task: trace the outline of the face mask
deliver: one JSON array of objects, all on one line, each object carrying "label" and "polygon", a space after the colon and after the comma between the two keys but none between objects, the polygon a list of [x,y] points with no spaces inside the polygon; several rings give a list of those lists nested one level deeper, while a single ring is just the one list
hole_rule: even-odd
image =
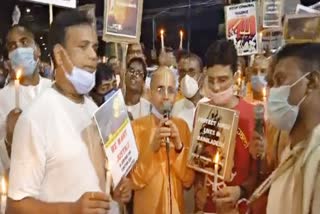
[{"label": "face mask", "polygon": [[188,75],[184,75],[186,76],[181,80],[181,89],[183,96],[187,98],[191,98],[194,97],[199,90],[199,86],[197,80],[196,80]]},{"label": "face mask", "polygon": [[74,87],[77,92],[81,95],[88,94],[92,89],[95,85],[95,72],[93,73],[91,73],[85,70],[75,67],[73,67],[71,74],[65,72],[66,77],[71,83]]},{"label": "face mask", "polygon": [[15,71],[18,69],[22,69],[22,76],[32,76],[35,71],[37,65],[37,61],[34,58],[34,49],[30,47],[28,48],[18,48],[9,53],[9,57],[12,67]]},{"label": "face mask", "polygon": [[251,78],[251,82],[253,90],[257,92],[261,92],[262,91],[265,86],[266,88],[267,83],[265,79],[265,75],[253,75]]},{"label": "face mask", "polygon": [[290,105],[288,102],[288,99],[290,95],[290,89],[294,86],[309,74],[310,73],[307,73],[291,85],[283,86],[276,88],[271,88],[268,100],[267,109],[268,116],[270,120],[271,123],[278,128],[282,130],[290,132],[294,125],[296,121],[299,111],[299,107],[304,100],[305,100],[306,96],[304,96],[298,104],[297,106]]},{"label": "face mask", "polygon": [[234,95],[233,90],[233,86],[232,84],[229,88],[224,91],[216,93],[215,93],[210,90],[208,99],[209,98],[215,104],[220,105],[224,105],[228,103]]}]

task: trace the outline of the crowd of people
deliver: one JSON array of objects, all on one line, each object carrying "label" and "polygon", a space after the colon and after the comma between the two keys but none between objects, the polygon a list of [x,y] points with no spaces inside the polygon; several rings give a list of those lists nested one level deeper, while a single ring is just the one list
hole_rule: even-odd
[{"label": "crowd of people", "polygon": [[[160,52],[156,69],[147,66],[142,46],[138,44],[129,45],[125,68],[121,66],[120,60],[115,56],[108,56],[107,63],[99,62],[97,54],[98,40],[90,19],[82,12],[72,10],[58,14],[52,23],[49,34],[49,43],[53,64],[52,70],[44,72],[40,62],[40,54],[33,32],[25,26],[15,25],[9,31],[6,38],[8,61],[0,64],[0,115],[0,174],[8,176],[9,189],[6,213],[87,214],[99,213],[170,214],[210,213],[233,214],[240,213],[267,214],[316,214],[320,207],[320,104],[319,100],[320,80],[320,44],[314,43],[292,44],[286,45],[273,56],[258,55],[250,66],[248,59],[238,57],[233,41],[219,40],[210,45],[203,60],[196,54],[181,50],[176,55],[170,47]],[[239,111],[239,123],[236,135],[232,174],[232,180],[228,182],[220,181],[216,191],[212,187],[214,177],[195,171],[187,166],[196,111],[198,103],[205,103]],[[132,127],[140,157],[132,170],[109,195],[105,193],[105,154],[93,116],[94,112],[117,90],[122,90],[129,117],[132,121]],[[266,109],[264,134],[257,132],[255,122],[255,107],[256,103],[263,103]],[[14,82],[17,70],[21,70],[19,105],[15,102],[16,90]],[[171,117],[164,117],[164,106],[168,102],[172,108]],[[170,145],[168,151],[165,144],[168,138]],[[245,83],[237,80],[245,77]]]}]

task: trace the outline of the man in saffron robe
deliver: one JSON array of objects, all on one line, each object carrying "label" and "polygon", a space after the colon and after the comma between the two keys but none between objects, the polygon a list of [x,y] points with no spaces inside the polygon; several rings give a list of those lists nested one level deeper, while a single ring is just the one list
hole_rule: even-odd
[{"label": "man in saffron robe", "polygon": [[[173,105],[177,91],[175,77],[169,68],[161,67],[153,74],[151,81],[151,92],[152,114],[148,116],[141,118],[133,122],[133,129],[139,151],[139,159],[131,173],[134,192],[134,213],[145,214],[161,214],[166,213],[179,214],[184,212],[183,190],[191,186],[193,182],[194,176],[193,170],[187,168],[187,159],[191,137],[188,126],[182,119],[174,118],[163,118],[164,110],[163,109],[164,103],[169,103]],[[169,139],[170,177],[169,175],[168,158],[166,150],[166,139]]]}]

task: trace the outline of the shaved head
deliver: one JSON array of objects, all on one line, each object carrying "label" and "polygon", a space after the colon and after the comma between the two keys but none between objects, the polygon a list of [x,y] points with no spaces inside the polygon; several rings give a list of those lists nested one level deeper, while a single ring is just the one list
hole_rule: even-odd
[{"label": "shaved head", "polygon": [[175,77],[173,73],[168,67],[164,66],[160,67],[152,74],[151,82],[150,83],[150,87],[151,89],[155,87],[154,86],[158,81],[162,81],[166,80],[169,83],[173,82],[175,86]]},{"label": "shaved head", "polygon": [[165,101],[169,102],[173,105],[174,103],[177,91],[176,86],[176,78],[172,71],[169,68],[165,67],[160,67],[153,73],[150,84],[151,92],[151,102],[158,111],[161,112],[161,110]]}]

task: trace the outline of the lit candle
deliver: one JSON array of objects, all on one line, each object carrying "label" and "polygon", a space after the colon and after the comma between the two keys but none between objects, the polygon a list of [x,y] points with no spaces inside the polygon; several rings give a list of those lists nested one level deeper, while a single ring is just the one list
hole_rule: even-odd
[{"label": "lit candle", "polygon": [[106,167],[105,165],[106,169],[106,188],[105,186],[106,190],[105,193],[108,195],[110,195],[111,191],[111,185],[112,179],[110,169],[109,161],[107,159],[106,161]]},{"label": "lit candle", "polygon": [[15,95],[16,109],[19,109],[20,107],[20,84],[21,70],[17,70],[16,73],[16,77],[14,82],[15,84]]},{"label": "lit candle", "polygon": [[217,192],[218,190],[217,186],[218,184],[218,177],[219,161],[219,152],[217,152],[214,159],[214,167],[215,171],[214,182],[214,191]]},{"label": "lit candle", "polygon": [[238,70],[238,80],[237,80],[239,88],[241,88],[242,79],[242,75],[241,70]]},{"label": "lit candle", "polygon": [[258,44],[260,47],[260,53],[263,53],[263,34],[262,30],[259,34],[259,44]]},{"label": "lit candle", "polygon": [[1,214],[5,214],[7,199],[7,187],[4,175],[1,180],[1,208],[0,212]]},{"label": "lit candle", "polygon": [[267,92],[266,91],[266,87],[264,87],[262,91],[263,99],[264,103],[266,100],[266,96]]},{"label": "lit candle", "polygon": [[161,48],[164,52],[165,49],[164,42],[164,30],[162,29],[160,30],[161,42]]},{"label": "lit candle", "polygon": [[182,51],[183,47],[183,34],[184,34],[182,30],[180,30],[180,44],[179,49],[181,49]]}]

